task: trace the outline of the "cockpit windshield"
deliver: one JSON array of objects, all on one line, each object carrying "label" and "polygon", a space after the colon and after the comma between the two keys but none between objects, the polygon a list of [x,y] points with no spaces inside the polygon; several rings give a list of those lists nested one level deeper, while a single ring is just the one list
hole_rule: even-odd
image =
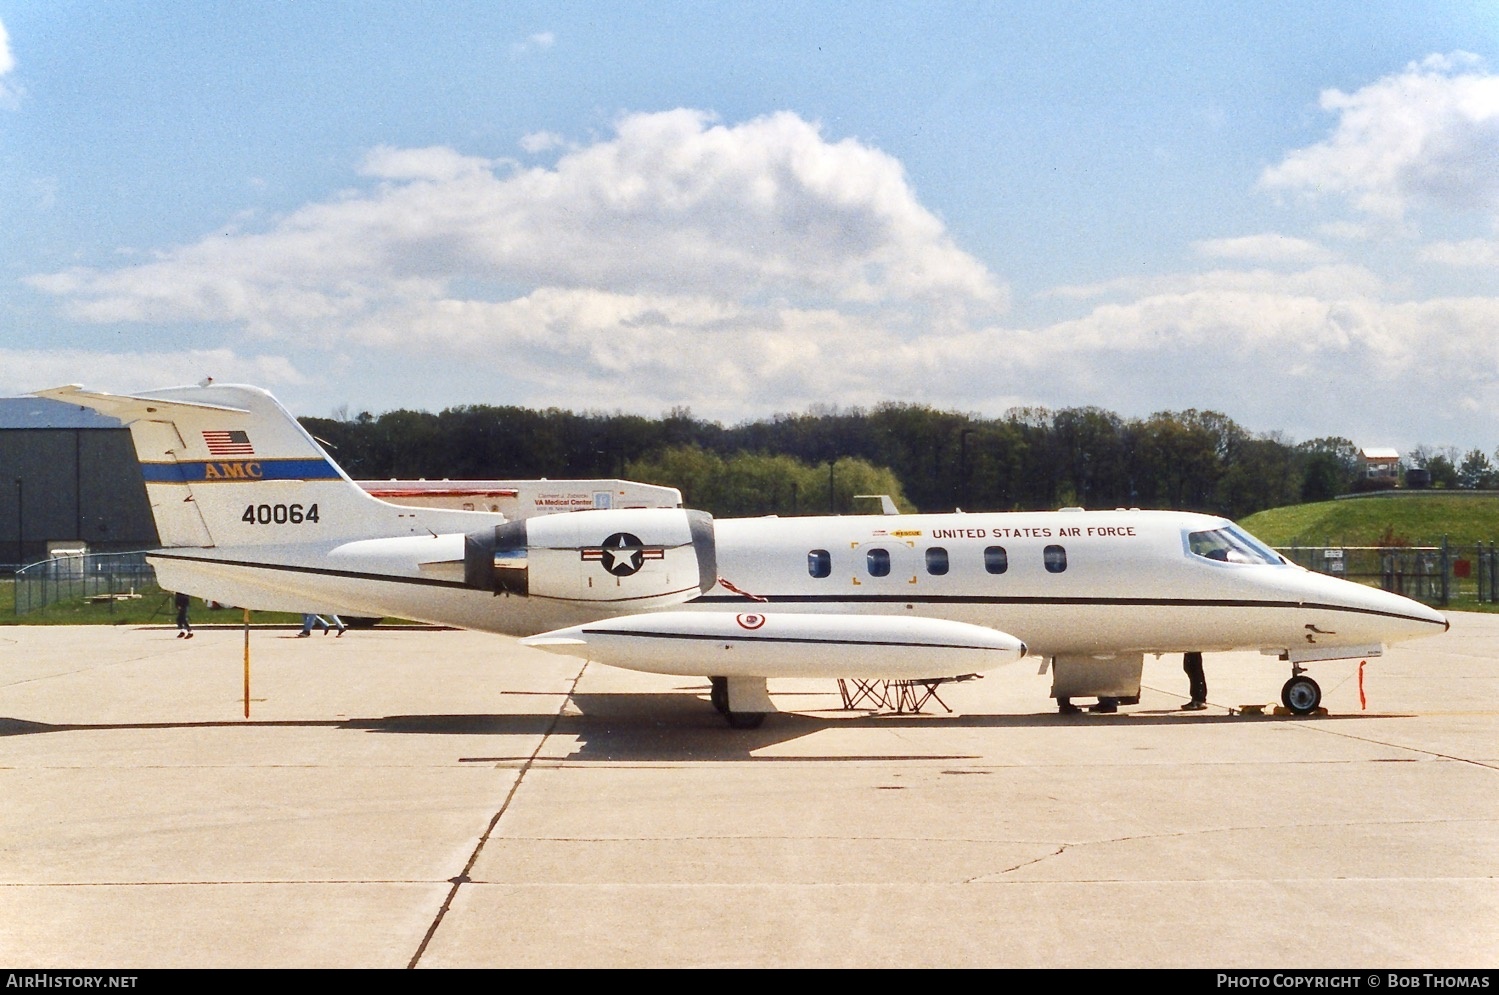
[{"label": "cockpit windshield", "polygon": [[1241,564],[1279,565],[1286,562],[1281,556],[1235,526],[1228,525],[1214,530],[1192,532],[1187,535],[1187,544],[1190,552],[1194,555],[1221,562]]}]

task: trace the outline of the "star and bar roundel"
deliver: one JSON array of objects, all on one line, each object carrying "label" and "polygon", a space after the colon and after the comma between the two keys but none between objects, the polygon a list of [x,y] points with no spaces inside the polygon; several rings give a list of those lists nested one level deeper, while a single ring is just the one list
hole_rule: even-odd
[{"label": "star and bar roundel", "polygon": [[627,577],[639,571],[646,560],[660,560],[665,558],[665,548],[659,545],[653,546],[644,544],[636,535],[626,532],[618,532],[608,536],[598,547],[582,547],[581,552],[582,561],[599,561],[607,572],[617,577]]}]

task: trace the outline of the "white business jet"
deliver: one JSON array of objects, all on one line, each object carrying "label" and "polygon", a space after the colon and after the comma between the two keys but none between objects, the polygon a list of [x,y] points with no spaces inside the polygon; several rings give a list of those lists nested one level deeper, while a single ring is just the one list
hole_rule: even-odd
[{"label": "white business jet", "polygon": [[1225,519],[1196,514],[1132,510],[715,520],[704,512],[674,508],[584,511],[513,521],[493,513],[396,506],[376,499],[357,486],[272,395],[256,387],[212,384],[125,396],[62,387],[37,393],[120,418],[132,432],[162,546],[148,555],[163,587],[246,608],[300,612],[312,606],[348,615],[393,616],[526,637],[528,645],[629,669],[710,678],[711,702],[737,728],[754,728],[774,707],[765,689],[768,677],[933,681],[983,672],[1032,654],[1051,670],[1053,698],[1138,699],[1144,654],[1259,649],[1291,664],[1281,699],[1295,713],[1316,710],[1322,693],[1304,669],[1309,662],[1379,655],[1387,643],[1446,631],[1443,615],[1404,597],[1297,568]]}]

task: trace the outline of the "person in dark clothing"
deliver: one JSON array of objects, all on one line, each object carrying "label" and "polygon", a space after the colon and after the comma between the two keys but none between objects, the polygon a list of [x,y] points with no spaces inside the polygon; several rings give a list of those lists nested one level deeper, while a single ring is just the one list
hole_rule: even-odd
[{"label": "person in dark clothing", "polygon": [[1202,653],[1195,651],[1184,653],[1183,668],[1188,677],[1190,701],[1180,707],[1184,710],[1202,710],[1206,708],[1207,689],[1203,667]]},{"label": "person in dark clothing", "polygon": [[192,638],[193,634],[189,619],[189,613],[190,597],[184,593],[176,592],[174,600],[176,611],[176,625],[179,631],[176,638]]}]

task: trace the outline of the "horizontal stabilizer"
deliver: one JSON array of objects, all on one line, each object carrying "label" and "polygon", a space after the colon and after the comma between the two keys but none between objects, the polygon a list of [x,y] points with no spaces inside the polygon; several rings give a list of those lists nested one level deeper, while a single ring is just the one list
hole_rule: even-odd
[{"label": "horizontal stabilizer", "polygon": [[177,411],[249,416],[249,409],[193,401],[167,400],[142,396],[122,395],[86,390],[80,385],[68,385],[34,392],[33,396],[51,399],[91,409],[128,423],[150,416],[161,416]]}]

